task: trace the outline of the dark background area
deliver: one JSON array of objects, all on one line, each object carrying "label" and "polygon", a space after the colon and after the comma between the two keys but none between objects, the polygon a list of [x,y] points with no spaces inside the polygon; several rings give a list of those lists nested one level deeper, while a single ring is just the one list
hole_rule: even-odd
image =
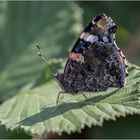
[{"label": "dark background area", "polygon": [[[1,103],[13,96],[16,95],[17,91],[24,85],[25,85],[32,80],[34,81],[40,77],[40,70],[43,74],[44,67],[45,69],[44,63],[41,63],[36,54],[36,49],[34,46],[38,41],[49,57],[50,58],[66,58],[72,48],[72,46],[78,37],[83,28],[86,26],[93,17],[103,12],[112,17],[112,18],[118,27],[116,38],[118,46],[122,49],[128,61],[135,64],[140,65],[140,2],[112,2],[108,1],[104,2],[79,2],[25,2],[21,2],[0,2],[0,78],[0,101]],[[140,117],[137,115],[130,116],[118,118],[116,121],[105,121],[102,127],[96,126],[91,127],[93,128],[84,128],[79,135],[79,133],[72,133],[71,135],[63,134],[61,137],[56,134],[49,134],[48,138],[140,138]],[[26,135],[22,132],[12,132],[8,131],[3,127],[1,127],[0,138],[30,138],[30,136]],[[43,138],[46,136],[42,136]]]},{"label": "dark background area", "polygon": [[98,126],[94,126],[91,128],[86,127],[80,132],[82,133],[75,133],[70,135],[64,134],[61,136],[60,136],[56,134],[51,134],[47,137],[50,138],[78,138],[76,139],[81,138],[87,139],[86,138],[109,139],[115,139],[113,138],[120,139],[136,139],[140,138],[139,129],[140,131],[140,126],[138,124],[140,121],[140,117],[138,115],[132,116],[130,116],[130,115],[125,118],[121,117],[122,118],[117,118],[117,120],[115,121],[106,121],[104,122],[102,127]]}]

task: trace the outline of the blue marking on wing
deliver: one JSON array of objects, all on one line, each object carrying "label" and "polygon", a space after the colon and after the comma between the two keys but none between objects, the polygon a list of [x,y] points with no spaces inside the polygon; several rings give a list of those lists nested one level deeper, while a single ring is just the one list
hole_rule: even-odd
[{"label": "blue marking on wing", "polygon": [[87,43],[82,41],[83,40],[80,40],[75,47],[73,51],[76,53],[81,53],[90,45],[88,44]]}]

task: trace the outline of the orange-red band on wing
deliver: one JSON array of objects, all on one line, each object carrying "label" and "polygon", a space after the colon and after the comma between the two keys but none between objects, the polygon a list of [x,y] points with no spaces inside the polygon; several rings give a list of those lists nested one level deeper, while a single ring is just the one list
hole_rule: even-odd
[{"label": "orange-red band on wing", "polygon": [[74,53],[70,53],[69,56],[69,58],[72,58]]},{"label": "orange-red band on wing", "polygon": [[78,59],[80,55],[80,53],[79,53],[75,54],[75,55],[73,59],[74,60]]},{"label": "orange-red band on wing", "polygon": [[80,53],[70,53],[69,58],[72,58],[74,60],[78,59],[80,55]]}]

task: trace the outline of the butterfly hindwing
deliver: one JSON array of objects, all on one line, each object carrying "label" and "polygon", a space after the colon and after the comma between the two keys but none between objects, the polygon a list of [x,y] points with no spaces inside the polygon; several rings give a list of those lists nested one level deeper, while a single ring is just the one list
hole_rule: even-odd
[{"label": "butterfly hindwing", "polygon": [[67,87],[66,90],[73,93],[83,91],[101,91],[105,90],[109,87],[122,87],[124,84],[125,77],[125,73],[124,69],[125,65],[122,64],[122,60],[119,57],[119,52],[112,47],[110,43],[99,42],[92,45],[89,45],[85,52],[86,53],[81,54],[84,59],[83,61],[76,61],[72,59],[69,60],[65,69],[64,78],[65,87]]},{"label": "butterfly hindwing", "polygon": [[105,90],[109,87],[123,87],[124,85],[125,79],[127,75],[126,69],[127,65],[126,66],[125,58],[122,53],[117,46],[115,42],[115,38],[116,26],[110,17],[106,17],[105,13],[94,18],[90,24],[86,27],[75,44],[68,58],[63,74],[57,74],[55,77],[63,87],[66,92],[73,93],[81,92],[86,91],[101,91]]}]

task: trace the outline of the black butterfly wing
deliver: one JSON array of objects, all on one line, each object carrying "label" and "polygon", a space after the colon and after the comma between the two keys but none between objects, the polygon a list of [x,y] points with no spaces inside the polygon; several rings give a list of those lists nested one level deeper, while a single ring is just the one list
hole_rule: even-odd
[{"label": "black butterfly wing", "polygon": [[109,87],[120,87],[124,86],[125,79],[126,75],[126,70],[125,72],[126,66],[124,60],[117,49],[109,43],[99,42],[98,42],[91,45],[87,44],[86,43],[87,47],[85,53],[81,53],[79,57],[75,60],[76,59],[69,59],[65,68],[64,77],[65,90],[68,92],[77,93],[75,92],[86,91],[101,91],[105,90]]},{"label": "black butterfly wing", "polygon": [[[69,68],[69,63],[73,63],[74,61],[72,60],[76,59],[76,58],[79,54],[83,52],[84,49],[88,47],[89,43],[83,43],[83,41],[79,38],[81,37],[79,37],[76,42],[72,50],[71,51],[71,52],[68,58],[64,69],[64,73],[59,73],[57,72],[53,74],[54,79],[59,83],[63,90],[67,91],[68,92],[72,92],[70,91],[74,92],[73,90],[67,89],[66,82],[68,80],[65,81],[67,74],[68,68],[69,70],[68,66]],[[89,23],[87,27],[86,27],[82,33],[87,32],[89,32],[91,28],[92,24],[93,23]],[[72,58],[73,57],[75,58]]]},{"label": "black butterfly wing", "polygon": [[84,30],[77,41],[76,42],[68,58],[67,62],[65,66],[64,73],[55,75],[55,77],[63,87],[66,92],[75,93],[83,91],[100,91],[105,90],[109,87],[120,87],[124,86],[125,78],[127,75],[126,67],[125,58],[115,43],[115,39],[114,34],[116,29],[116,25],[113,22],[111,18],[103,14],[102,16],[97,16]]}]

